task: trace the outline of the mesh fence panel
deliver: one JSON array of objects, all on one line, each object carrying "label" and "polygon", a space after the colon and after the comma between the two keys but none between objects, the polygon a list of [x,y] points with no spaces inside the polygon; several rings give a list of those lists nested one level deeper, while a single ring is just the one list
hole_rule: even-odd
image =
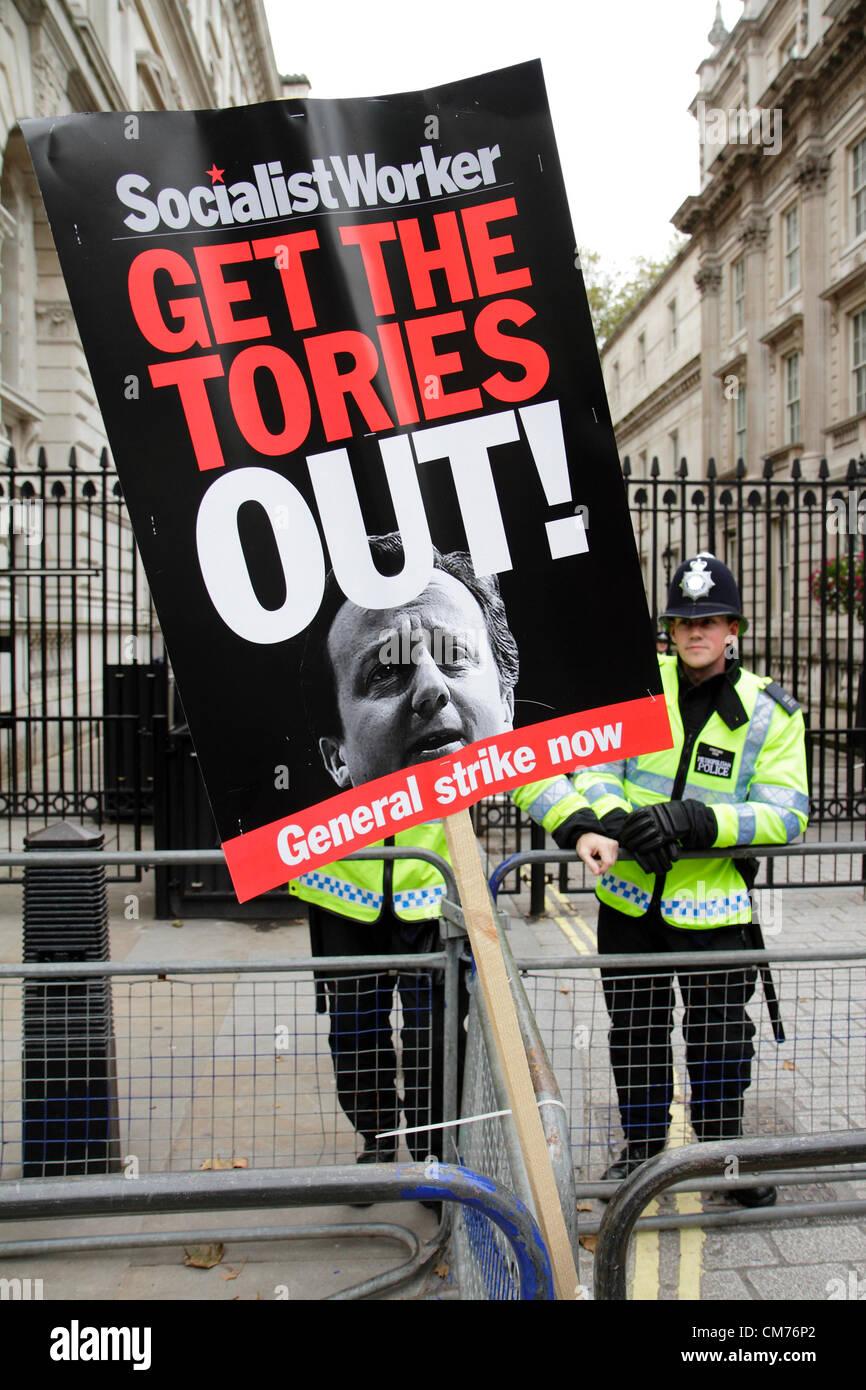
[{"label": "mesh fence panel", "polygon": [[[825,964],[775,962],[772,966],[786,1042],[776,1043],[758,980],[746,1013],[755,1025],[750,1083],[743,1093],[743,1135],[808,1134],[865,1127],[866,1116],[866,962],[829,962]],[[523,980],[569,1114],[574,1166],[583,1179],[597,1178],[624,1140],[609,1043],[610,1022],[597,969],[543,971],[534,964]],[[690,1076],[684,1040],[682,986],[673,971],[640,975],[622,1014],[643,1025],[634,1015],[652,1001],[664,1012],[668,987],[673,973],[671,1131],[684,1143],[700,1137],[692,1129],[695,1079],[702,1084],[699,1061],[707,1036],[691,1036],[699,1057]],[[658,1060],[635,1043],[628,1082],[637,1093],[645,1089],[651,1062]],[[738,988],[743,971],[701,969],[700,975],[711,977],[723,1005]],[[742,1061],[734,1044],[719,1072],[719,1086],[733,1095]],[[657,1032],[651,1044],[657,1052],[660,1046]],[[634,1094],[624,1095],[625,1103],[634,1102]],[[688,976],[689,967],[677,973]]]},{"label": "mesh fence panel", "polygon": [[[509,1242],[497,1226],[480,1213],[462,1206],[456,1210],[452,1242],[457,1282],[462,1300],[510,1300],[519,1298],[517,1268]],[[457,1161],[471,1170],[493,1179],[512,1192],[518,1187],[509,1159],[502,1116],[461,1125],[459,1132]],[[487,1115],[499,1108],[479,1017],[477,994],[473,992],[470,1006],[461,1116]]]},{"label": "mesh fence panel", "polygon": [[[21,1177],[25,1143],[56,1152],[84,1142],[84,1162],[61,1162],[50,1173],[105,1171],[104,1152],[95,1141],[105,1114],[105,1100],[98,1087],[108,1061],[116,1071],[117,1148],[122,1159],[144,1173],[238,1166],[302,1166],[353,1162],[362,1144],[339,1102],[329,1041],[329,1015],[317,1012],[313,974],[231,972],[223,976],[111,978],[110,991],[114,1038],[80,1015],[82,982],[24,983],[18,979],[0,981],[0,1179]],[[402,1033],[404,1018],[396,977],[360,975],[340,975],[341,987],[358,990],[359,1027],[342,1041],[351,1052],[340,1081],[350,1104],[361,1107],[370,1079],[393,1097],[404,1087]],[[425,1023],[415,1029],[413,1057],[422,1118],[428,1120],[431,1067],[430,974],[418,971],[412,983]],[[399,1114],[396,1097],[382,1120]]]}]

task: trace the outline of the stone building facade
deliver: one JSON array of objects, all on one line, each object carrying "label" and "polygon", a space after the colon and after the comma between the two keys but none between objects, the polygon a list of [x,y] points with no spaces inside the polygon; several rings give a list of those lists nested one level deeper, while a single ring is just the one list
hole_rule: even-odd
[{"label": "stone building facade", "polygon": [[665,475],[675,456],[688,458],[691,477],[701,473],[712,456],[721,476],[731,475],[741,457],[753,476],[768,459],[780,474],[798,457],[810,477],[823,457],[836,477],[866,448],[866,0],[743,0],[743,14],[729,34],[718,13],[710,37],[713,52],[699,67],[699,89],[691,108],[698,125],[701,187],[675,211],[672,221],[690,239],[665,273],[607,342],[601,358],[619,446],[636,473],[656,456]]},{"label": "stone building facade", "polygon": [[84,459],[98,457],[106,440],[39,193],[17,122],[19,117],[69,114],[73,111],[185,109],[237,105],[283,96],[261,0],[0,0],[0,395],[0,456],[13,444],[19,461],[30,460],[39,444],[51,450],[75,446]]},{"label": "stone building facade", "polygon": [[105,454],[106,436],[32,167],[17,118],[102,110],[138,111],[224,107],[308,94],[306,79],[279,77],[262,0],[0,0],[0,770],[0,835],[4,817],[16,844],[29,816],[104,815],[106,788],[121,785],[117,727],[106,718],[122,709],[114,697],[121,675],[137,666],[156,680],[166,670],[162,642],[118,486]]}]

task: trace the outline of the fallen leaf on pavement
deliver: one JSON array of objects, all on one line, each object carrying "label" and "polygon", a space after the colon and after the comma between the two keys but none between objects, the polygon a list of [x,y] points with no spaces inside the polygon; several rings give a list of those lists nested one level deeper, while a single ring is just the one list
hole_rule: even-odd
[{"label": "fallen leaf on pavement", "polygon": [[206,1269],[214,1266],[220,1262],[224,1253],[224,1245],[220,1243],[189,1247],[184,1247],[184,1256],[183,1261],[185,1265],[193,1267]]},{"label": "fallen leaf on pavement", "polygon": [[227,1272],[221,1274],[221,1278],[225,1280],[233,1280],[238,1277],[247,1261],[246,1257],[237,1268],[227,1267]]},{"label": "fallen leaf on pavement", "polygon": [[596,1247],[597,1237],[595,1234],[589,1234],[584,1236],[579,1236],[579,1244],[584,1248],[593,1253]]},{"label": "fallen leaf on pavement", "polygon": [[447,1277],[450,1273],[450,1266],[445,1262],[443,1262],[434,1267],[434,1273],[439,1277],[443,1279]]},{"label": "fallen leaf on pavement", "polygon": [[796,1071],[796,1067],[794,1062],[790,1060],[783,1061],[783,1069],[787,1071]]}]

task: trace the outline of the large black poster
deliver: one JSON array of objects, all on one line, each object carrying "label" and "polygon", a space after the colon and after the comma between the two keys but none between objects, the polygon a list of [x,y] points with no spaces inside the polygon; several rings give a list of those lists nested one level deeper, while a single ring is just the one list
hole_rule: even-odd
[{"label": "large black poster", "polygon": [[529,63],[432,90],[366,100],[282,102],[222,111],[88,115],[23,122],[143,560],[237,892],[243,900],[351,850],[529,779],[670,744],[641,579],[539,63]]}]

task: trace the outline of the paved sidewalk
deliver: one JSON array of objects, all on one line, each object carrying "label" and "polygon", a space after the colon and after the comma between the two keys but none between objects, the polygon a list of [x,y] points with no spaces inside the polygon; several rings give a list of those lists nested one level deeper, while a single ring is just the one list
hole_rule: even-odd
[{"label": "paved sidewalk", "polygon": [[[861,889],[781,889],[762,905],[768,946],[781,949],[863,947],[865,963],[840,965],[834,970],[807,965],[794,976],[789,967],[775,969],[788,1041],[779,1048],[774,1044],[759,986],[749,1010],[759,1027],[753,1088],[746,1095],[745,1133],[804,1133],[866,1127],[866,930],[866,909]],[[853,1219],[828,1216],[764,1219],[734,1228],[710,1228],[641,1233],[632,1244],[630,1297],[637,1299],[769,1300],[866,1298],[866,1214]],[[574,1123],[593,1126],[588,1142],[574,1144],[578,1180],[596,1180],[621,1143],[606,1044],[608,1021],[595,971],[595,983],[567,971],[525,982]],[[562,896],[551,879],[546,890],[547,917],[527,918],[528,891],[499,903],[510,915],[510,943],[517,960],[534,961],[595,953],[596,898],[588,894]],[[866,1200],[866,1168],[861,1182],[824,1181],[780,1188],[776,1212],[793,1203]],[[669,1195],[647,1213],[743,1211],[722,1193]],[[671,1143],[694,1142],[680,1084],[674,1098]],[[581,1247],[578,1270],[582,1283],[591,1290],[593,1255]],[[578,1199],[586,1221],[595,1221],[605,1208],[597,1199]],[[675,1042],[680,1083],[685,1071]]]},{"label": "paved sidewalk", "polygon": [[[251,1299],[320,1298],[404,1262],[409,1251],[378,1234],[360,1241],[343,1237],[261,1242],[227,1241],[221,1261],[208,1270],[186,1267],[179,1246],[5,1260],[0,1267],[2,1278],[43,1278],[45,1298]],[[866,1296],[866,1219],[847,1220],[824,1216],[722,1230],[711,1228],[641,1234],[633,1244],[631,1296],[637,1299],[837,1299]],[[864,1127],[863,989],[841,1009],[840,975],[830,991],[813,969],[808,997],[798,989],[782,1002],[785,1022],[802,1026],[829,991],[839,1002],[828,1037],[811,1055],[792,1049],[792,1072],[775,1060],[774,1085],[755,1113],[770,1125],[783,1102],[789,1129]],[[184,964],[203,959],[242,963],[308,955],[306,925],[199,920],[173,924],[154,920],[150,874],[142,885],[112,885],[109,889],[112,960]],[[617,1146],[606,1053],[606,1019],[597,998],[586,1015],[573,972],[561,971],[537,985],[537,1012],[561,1083],[574,1112],[587,1096],[575,1098],[574,1028],[590,1032],[588,1076],[600,1090],[588,1098],[594,1130],[576,1156],[582,1178],[595,1179]],[[865,946],[866,913],[861,890],[781,890],[764,915],[779,946]],[[547,918],[527,919],[528,897],[501,900],[511,915],[510,940],[516,957],[543,960],[594,952],[595,900],[589,895],[560,898],[550,883]],[[219,1216],[220,1227],[396,1222],[431,1243],[437,1229],[433,1214],[411,1202],[362,1211],[346,1207],[290,1212]],[[21,889],[4,885],[0,890],[0,960],[21,960]],[[855,1183],[824,1182],[780,1190],[780,1204],[866,1197],[866,1179]],[[446,1259],[437,1258],[417,1283],[390,1296],[402,1299],[455,1297]],[[133,1219],[124,1223],[126,1229],[214,1228],[214,1219],[200,1216]],[[331,1094],[333,1162],[353,1159],[352,1137]],[[4,1239],[59,1236],[73,1230],[73,1223],[33,1223],[0,1231]],[[211,1002],[208,1024],[231,1045],[229,1022],[244,1011],[233,994],[234,1003]],[[665,1198],[661,1210],[732,1210],[723,1196]],[[243,1104],[233,1098],[225,1161],[229,1162],[243,1127]],[[325,1041],[316,1045],[327,1065],[310,1079],[321,1090],[333,1082]],[[591,1291],[593,1255],[585,1246],[578,1257],[581,1282]],[[680,1095],[674,1124],[682,1141],[688,1141],[687,1111]],[[190,1117],[170,1135],[172,1144],[193,1140]],[[595,1220],[602,1209],[597,1200],[581,1199],[583,1221]],[[17,1049],[3,1062],[6,1079],[21,1075]],[[762,1046],[774,1060],[777,1053],[764,1018]],[[244,1086],[234,1074],[228,1096],[244,1098]],[[131,893],[139,917],[129,921]],[[583,987],[599,994],[584,974]]]},{"label": "paved sidewalk", "polygon": [[[273,974],[256,975],[257,993],[251,997],[233,971],[214,986],[211,979],[190,977],[190,1004],[178,990],[162,999],[157,985],[116,981],[113,989],[118,1056],[134,1054],[136,1036],[150,1061],[130,1080],[127,1107],[134,1117],[153,1099],[151,1119],[132,1119],[124,1131],[124,1159],[140,1158],[141,1171],[196,1170],[202,1153],[215,1153],[214,1166],[280,1166],[288,1149],[290,1163],[353,1163],[356,1149],[354,1134],[337,1106],[324,1017],[315,1016],[311,975],[301,976],[286,995],[273,983],[274,999],[292,1000],[295,1026],[303,1033],[297,1052],[309,1047],[316,1055],[308,1076],[302,1054],[293,1077],[281,1077],[275,1093],[273,1075],[283,1071],[274,1060],[274,1028],[267,1018],[245,1019],[245,1010],[278,1007],[267,999]],[[201,1245],[210,1245],[208,1231],[332,1225],[387,1228],[376,1233],[265,1240],[225,1239],[221,1259],[209,1269],[184,1264],[184,1246],[128,1247],[115,1252],[31,1255],[0,1260],[2,1279],[41,1279],[44,1299],[275,1300],[321,1299],[396,1268],[411,1258],[413,1238],[433,1252],[438,1220],[416,1202],[397,1202],[361,1209],[343,1205],[275,1211],[200,1213],[84,1221],[19,1222],[0,1225],[0,1239],[17,1241],[136,1231],[201,1231]],[[309,956],[307,922],[156,921],[153,915],[152,874],[143,883],[108,886],[112,962],[169,964],[181,974],[185,965],[204,960],[243,964]],[[0,1077],[10,1097],[0,1132],[0,1178],[20,1177],[20,987],[0,988],[0,1034],[8,1046]],[[21,961],[22,888],[0,887],[0,961]],[[423,1275],[390,1296],[402,1299],[454,1297],[447,1260],[436,1258]],[[284,1123],[268,1123],[267,1110],[278,1111],[287,1091],[293,1103]],[[269,1048],[268,1058],[246,1056],[251,1038]],[[207,1078],[187,1095],[191,1076]],[[161,1031],[173,1039],[160,1050]],[[316,1145],[306,1158],[304,1142]]]}]

